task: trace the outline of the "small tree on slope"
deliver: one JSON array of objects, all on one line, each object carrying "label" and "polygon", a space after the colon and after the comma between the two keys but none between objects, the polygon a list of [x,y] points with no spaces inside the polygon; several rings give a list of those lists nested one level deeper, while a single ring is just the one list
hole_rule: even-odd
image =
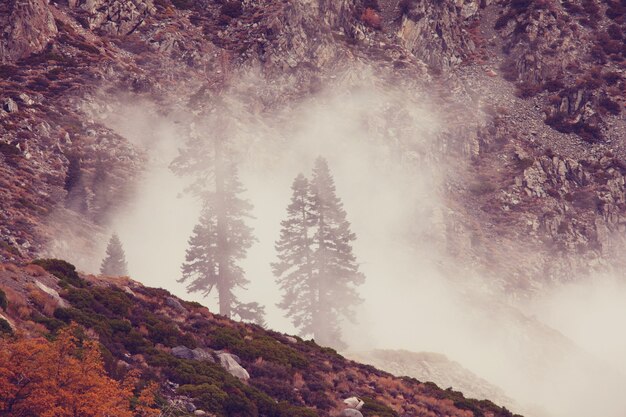
[{"label": "small tree on slope", "polygon": [[312,178],[309,183],[301,174],[296,178],[292,186],[293,193],[291,202],[287,209],[287,219],[281,223],[282,228],[280,238],[276,245],[279,260],[272,265],[274,273],[283,292],[283,298],[279,306],[285,310],[303,336],[311,334],[321,345],[345,346],[341,340],[340,327],[341,316],[354,322],[354,306],[362,301],[354,288],[364,282],[364,276],[359,272],[358,265],[352,251],[351,242],[357,238],[351,231],[342,202],[336,195],[334,182],[325,159],[320,157],[316,160]]},{"label": "small tree on slope", "polygon": [[106,255],[101,264],[100,273],[104,275],[121,276],[128,275],[127,265],[123,248],[118,236],[114,233],[110,239],[106,251]]}]

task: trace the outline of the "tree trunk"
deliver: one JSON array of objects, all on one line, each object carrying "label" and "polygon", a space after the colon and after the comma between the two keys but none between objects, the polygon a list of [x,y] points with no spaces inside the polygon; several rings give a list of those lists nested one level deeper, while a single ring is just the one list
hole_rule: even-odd
[{"label": "tree trunk", "polygon": [[219,135],[215,141],[215,162],[216,206],[217,255],[218,267],[218,280],[217,285],[220,309],[220,314],[230,318],[232,302],[230,279],[228,267],[228,244],[227,227],[226,204],[224,200],[225,192],[225,186],[224,182],[225,172],[225,168],[221,148],[221,138]]}]

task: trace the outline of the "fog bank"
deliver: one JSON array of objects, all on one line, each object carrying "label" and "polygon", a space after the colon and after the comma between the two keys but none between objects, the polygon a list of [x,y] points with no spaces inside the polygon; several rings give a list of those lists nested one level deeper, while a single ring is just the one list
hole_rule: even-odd
[{"label": "fog bank", "polygon": [[[357,239],[353,249],[367,280],[359,290],[365,302],[358,308],[358,323],[343,326],[351,350],[385,348],[441,352],[502,389],[517,402],[510,407],[529,416],[566,417],[622,417],[626,404],[619,390],[626,385],[625,335],[620,331],[626,315],[626,287],[614,279],[600,278],[581,284],[556,288],[523,308],[524,313],[506,303],[504,294],[487,293],[484,279],[446,254],[444,218],[447,208],[441,195],[445,176],[455,174],[455,164],[446,165],[436,151],[441,122],[424,94],[382,86],[378,79],[356,82],[338,82],[309,99],[268,112],[250,112],[235,93],[230,97],[239,127],[231,133],[237,150],[242,181],[247,190],[244,196],[254,204],[252,226],[258,241],[249,251],[244,267],[251,283],[246,291],[237,291],[243,301],[258,301],[266,306],[268,327],[289,333],[297,332],[276,304],[281,298],[269,265],[277,258],[274,247],[291,193],[290,184],[298,173],[310,174],[315,157],[326,157]],[[166,288],[182,298],[199,301],[216,311],[216,300],[186,293],[183,284],[177,283],[189,236],[198,216],[199,203],[183,191],[189,180],[175,176],[168,168],[185,139],[185,124],[190,123],[189,114],[157,115],[151,103],[128,101],[103,122],[148,151],[149,163],[136,196],[126,209],[116,214],[109,228],[119,234],[125,248],[131,276],[147,285]],[[93,258],[91,265],[98,265],[104,250]]]}]

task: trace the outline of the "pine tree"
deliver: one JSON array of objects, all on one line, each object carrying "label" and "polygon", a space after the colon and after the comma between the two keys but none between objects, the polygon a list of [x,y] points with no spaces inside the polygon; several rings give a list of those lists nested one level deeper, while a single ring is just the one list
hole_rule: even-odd
[{"label": "pine tree", "polygon": [[[243,320],[255,321],[263,326],[264,308],[257,303],[240,303],[233,291],[238,287],[244,288],[248,281],[239,263],[246,257],[246,253],[255,240],[250,227],[246,225],[245,218],[251,218],[252,204],[240,196],[244,189],[238,177],[236,165],[228,159],[228,152],[224,148],[224,139],[218,135],[211,141],[202,141],[196,138],[189,142],[189,146],[175,162],[173,168],[181,173],[189,173],[197,175],[193,190],[202,200],[203,206],[198,225],[194,228],[186,255],[186,260],[182,267],[182,277],[178,282],[187,282],[187,292],[200,292],[206,297],[215,289],[218,295],[220,314],[229,317],[236,315]],[[202,146],[206,152],[199,154],[191,150]]]},{"label": "pine tree", "polygon": [[315,295],[313,263],[313,244],[311,232],[316,222],[315,214],[311,211],[314,205],[313,196],[308,180],[301,174],[296,177],[292,185],[292,195],[291,202],[287,208],[287,219],[281,222],[282,228],[280,238],[276,245],[279,262],[272,264],[273,272],[284,295],[279,307],[286,310],[296,327],[300,328],[302,334],[315,334],[315,327],[313,323],[316,296]]},{"label": "pine tree", "polygon": [[351,232],[341,200],[337,197],[334,182],[325,159],[320,157],[316,160],[310,184],[301,174],[296,178],[292,186],[293,193],[291,202],[287,209],[287,219],[281,223],[281,236],[276,245],[278,256],[278,262],[273,264],[273,271],[284,294],[279,307],[287,310],[287,314],[303,336],[312,334],[317,342],[324,345],[345,346],[341,340],[340,327],[340,316],[354,322],[353,307],[362,301],[354,288],[364,282],[364,277],[359,271],[350,243],[356,239],[355,234]]},{"label": "pine tree", "polygon": [[114,233],[110,239],[106,251],[106,255],[101,264],[100,273],[104,275],[119,276],[124,276],[128,275],[127,269],[127,265],[123,248],[118,236]]}]

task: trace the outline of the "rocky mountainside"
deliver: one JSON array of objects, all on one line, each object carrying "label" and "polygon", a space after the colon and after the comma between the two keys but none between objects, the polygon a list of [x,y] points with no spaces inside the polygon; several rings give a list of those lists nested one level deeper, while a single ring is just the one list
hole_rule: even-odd
[{"label": "rocky mountainside", "polygon": [[423,383],[413,378],[398,378],[377,369],[348,360],[329,348],[320,347],[313,342],[263,329],[258,326],[234,322],[211,312],[197,303],[183,301],[160,289],[149,288],[127,278],[113,278],[78,275],[72,265],[59,260],[40,260],[21,268],[9,263],[0,265],[2,311],[0,315],[0,333],[17,332],[23,337],[55,332],[74,321],[86,329],[84,336],[100,342],[107,372],[114,378],[122,378],[134,369],[144,381],[158,384],[160,415],[271,416],[336,416],[345,408],[342,399],[357,396],[366,403],[361,410],[364,416],[459,416],[513,417],[512,413],[486,400],[468,400],[459,392],[441,389],[431,382]]},{"label": "rocky mountainside", "polygon": [[[14,311],[6,318],[27,331],[44,331],[35,318],[52,329],[61,323],[50,319],[56,308],[80,308],[69,297],[97,297],[72,290],[61,291],[56,280],[28,263],[41,256],[69,257],[95,253],[114,215],[136,193],[152,144],[131,142],[114,123],[128,110],[123,101],[147,102],[157,118],[174,119],[181,142],[197,133],[195,123],[216,107],[231,112],[224,104],[229,98],[235,119],[266,120],[339,85],[350,90],[399,90],[412,100],[378,103],[385,111],[363,122],[410,166],[431,166],[445,178],[433,184],[432,195],[445,203],[443,209],[427,213],[432,229],[427,236],[414,236],[446,252],[442,270],[459,282],[469,271],[488,278],[485,282],[514,299],[528,297],[555,283],[577,279],[596,271],[623,267],[624,214],[626,210],[624,126],[624,78],[626,3],[618,0],[481,0],[432,1],[400,0],[311,0],[292,2],[277,0],[5,0],[0,5],[0,260],[24,266],[6,266],[2,284],[9,283],[26,306],[20,314]],[[429,385],[392,379],[389,375],[372,371],[390,384],[407,384],[386,391],[384,403],[399,412],[403,399],[424,394],[429,398],[412,401],[422,413],[463,415],[458,394],[440,391]],[[406,120],[416,101],[424,103],[440,119],[429,145],[417,145]],[[317,404],[324,413],[338,405],[339,393],[325,403],[288,392],[271,396],[299,406]],[[30,316],[34,301],[23,294],[28,283],[51,295],[57,304],[40,306],[42,316]],[[128,283],[134,302],[147,290],[148,303],[173,314],[165,305],[168,295]],[[117,360],[140,351],[124,342],[104,340]],[[299,341],[294,345],[333,367],[335,356]],[[150,348],[170,352],[179,333],[172,340],[149,339]],[[154,362],[181,365],[150,350]],[[243,336],[260,330],[229,323]],[[348,384],[348,391],[371,397],[374,393]],[[430,404],[445,397],[449,412]],[[216,344],[194,341],[191,345],[219,350]],[[259,357],[241,356],[247,370]],[[90,278],[90,292],[105,284]],[[85,316],[73,311],[89,327],[95,324]],[[38,286],[31,275],[44,277]],[[258,122],[258,131],[269,127]],[[196,314],[182,303],[188,314]]]},{"label": "rocky mountainside", "polygon": [[[296,2],[148,0],[125,2],[115,0],[8,0],[0,6],[3,31],[0,40],[0,136],[2,212],[0,217],[1,255],[5,260],[26,260],[49,250],[52,236],[67,233],[81,238],[85,249],[108,222],[111,210],[123,204],[140,174],[145,149],[132,145],[102,122],[122,93],[157,103],[162,114],[201,112],[202,105],[228,90],[246,101],[247,112],[258,114],[291,105],[334,82],[336,74],[346,74],[358,86],[362,71],[345,71],[365,64],[382,84],[429,96],[444,121],[434,149],[428,149],[428,158],[441,165],[454,166],[440,192],[448,199],[441,239],[449,252],[494,276],[499,286],[525,294],[553,281],[560,281],[620,262],[624,210],[623,119],[623,39],[624,5],[619,2],[575,1],[564,3],[542,0],[428,2],[384,0],[376,1],[345,0]],[[252,74],[263,81],[246,83]]]}]

